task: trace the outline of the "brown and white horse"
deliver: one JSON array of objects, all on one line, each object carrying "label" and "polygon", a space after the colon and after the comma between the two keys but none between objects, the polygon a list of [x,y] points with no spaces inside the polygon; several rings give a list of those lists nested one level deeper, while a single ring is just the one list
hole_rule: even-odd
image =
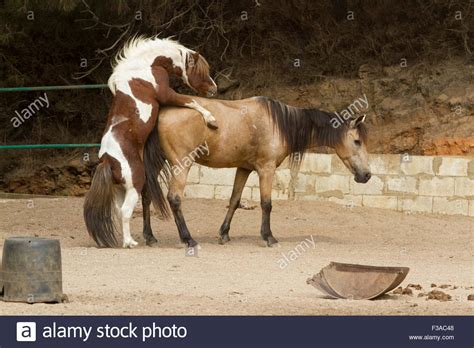
[{"label": "brown and white horse", "polygon": [[[108,118],[106,129],[102,138],[99,154],[100,161],[93,178],[90,190],[85,199],[84,208],[84,219],[89,233],[100,247],[116,244],[114,210],[121,226],[123,234],[123,247],[133,247],[138,243],[131,238],[129,222],[143,188],[146,178],[143,160],[144,145],[150,133],[155,130],[160,105],[173,105],[191,108],[199,112],[209,126],[216,129],[215,120],[210,112],[199,104],[194,97],[178,94],[169,85],[171,76],[180,78],[185,84],[201,94],[210,96],[215,94],[217,88],[209,73],[209,65],[202,56],[172,40],[165,39],[137,37],[129,41],[118,56],[117,61],[109,81],[109,86],[114,95]],[[166,207],[159,207],[166,215]]]},{"label": "brown and white horse", "polygon": [[[313,146],[331,146],[348,169],[354,176],[355,182],[366,183],[371,177],[366,146],[367,138],[367,131],[364,123],[365,115],[354,119],[346,120],[338,127],[334,128],[331,122],[334,114],[314,109],[296,108],[268,98],[257,97],[243,100],[229,101],[198,98],[197,101],[212,112],[220,126],[218,131],[211,131],[200,122],[200,116],[194,110],[172,107],[166,107],[159,112],[158,133],[152,132],[145,146],[145,166],[152,169],[156,176],[160,170],[169,173],[165,178],[169,186],[167,198],[174,216],[181,240],[189,246],[196,245],[187,227],[181,207],[188,172],[193,161],[205,166],[217,168],[230,167],[237,167],[234,185],[227,214],[220,229],[220,243],[229,242],[229,231],[232,218],[240,203],[242,192],[249,174],[255,170],[259,177],[262,214],[261,235],[270,247],[277,242],[270,229],[270,214],[272,209],[271,196],[273,177],[276,169],[288,155],[294,161],[296,154],[302,154]],[[144,227],[143,232],[147,245],[156,243],[150,227],[150,198],[146,195],[142,195]],[[149,180],[147,184],[150,190],[160,190],[157,180]]]}]

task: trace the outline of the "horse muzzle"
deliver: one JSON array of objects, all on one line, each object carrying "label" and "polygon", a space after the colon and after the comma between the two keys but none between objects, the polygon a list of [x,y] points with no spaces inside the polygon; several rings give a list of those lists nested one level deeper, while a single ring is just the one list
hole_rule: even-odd
[{"label": "horse muzzle", "polygon": [[362,173],[358,173],[354,176],[354,180],[358,183],[367,183],[371,177],[371,173],[369,172],[364,172]]},{"label": "horse muzzle", "polygon": [[209,98],[215,96],[217,93],[217,87],[212,87],[214,88],[209,89],[206,94],[207,97]]}]

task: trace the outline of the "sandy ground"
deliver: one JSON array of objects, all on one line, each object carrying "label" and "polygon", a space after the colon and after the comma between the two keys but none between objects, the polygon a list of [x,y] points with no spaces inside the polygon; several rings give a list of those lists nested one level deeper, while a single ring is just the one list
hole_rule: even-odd
[{"label": "sandy ground", "polygon": [[[408,215],[393,211],[363,208],[346,208],[337,204],[318,202],[275,202],[272,217],[273,234],[280,240],[279,247],[267,248],[259,238],[260,210],[237,210],[231,230],[231,242],[223,246],[217,243],[217,232],[226,210],[226,202],[214,200],[185,200],[184,213],[192,233],[201,245],[198,257],[185,257],[185,249],[179,242],[177,231],[173,221],[163,222],[153,215],[152,224],[160,244],[152,249],[143,245],[141,215],[139,211],[133,216],[132,231],[141,246],[131,250],[96,248],[87,235],[82,219],[82,198],[35,199],[31,201],[20,199],[0,199],[0,244],[9,236],[22,235],[60,238],[62,247],[64,292],[68,295],[69,302],[60,304],[30,304],[0,302],[0,314],[22,315],[31,314],[48,314],[211,315],[447,315],[473,314],[473,302],[466,299],[469,294],[474,293],[473,246],[474,219],[467,217],[431,215]],[[402,286],[412,283],[420,285],[424,288],[409,295],[388,294],[380,299],[369,301],[335,300],[326,298],[311,286],[306,284],[306,280],[331,261],[392,266],[409,266],[411,270]],[[281,258],[306,238],[315,240],[315,246],[307,249],[283,269],[279,268]],[[444,302],[418,297],[418,293],[432,291],[431,283],[450,285],[442,291],[452,296],[452,300]]]}]

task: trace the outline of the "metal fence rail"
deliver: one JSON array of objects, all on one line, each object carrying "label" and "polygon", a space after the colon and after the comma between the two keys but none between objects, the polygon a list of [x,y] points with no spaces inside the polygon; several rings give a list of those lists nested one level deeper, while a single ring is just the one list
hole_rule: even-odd
[{"label": "metal fence rail", "polygon": [[[25,87],[12,87],[0,88],[0,92],[19,92],[40,91],[63,90],[86,89],[91,89],[106,88],[109,86],[106,84],[92,84],[88,85],[76,85],[54,86],[47,86]],[[19,149],[40,149],[63,148],[89,148],[100,147],[100,144],[18,144],[16,145],[0,145],[0,150]]]},{"label": "metal fence rail", "polygon": [[77,85],[55,86],[48,86],[26,87],[12,87],[0,88],[0,92],[18,92],[39,91],[62,90],[85,89],[91,89],[106,88],[109,86],[106,84],[92,84],[88,85]]},{"label": "metal fence rail", "polygon": [[89,148],[100,147],[100,144],[19,144],[17,145],[0,145],[0,150],[15,149],[40,149],[61,148]]}]

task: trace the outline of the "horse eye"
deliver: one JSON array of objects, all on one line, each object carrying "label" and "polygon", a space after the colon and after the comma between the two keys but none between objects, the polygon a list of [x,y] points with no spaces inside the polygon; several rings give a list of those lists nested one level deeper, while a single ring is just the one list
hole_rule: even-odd
[{"label": "horse eye", "polygon": [[356,146],[360,147],[361,145],[361,141],[359,140],[355,140],[354,142]]}]

